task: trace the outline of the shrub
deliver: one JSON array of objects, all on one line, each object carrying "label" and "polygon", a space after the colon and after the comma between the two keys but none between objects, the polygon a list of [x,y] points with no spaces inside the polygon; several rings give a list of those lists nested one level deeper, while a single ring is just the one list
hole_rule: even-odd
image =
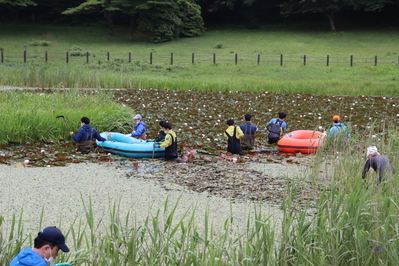
[{"label": "shrub", "polygon": [[73,45],[68,51],[69,51],[69,55],[72,56],[84,56],[85,54],[82,49],[83,48],[78,47],[80,46]]},{"label": "shrub", "polygon": [[217,49],[222,49],[223,47],[223,43],[217,43],[214,47]]},{"label": "shrub", "polygon": [[32,41],[27,44],[30,46],[49,46],[50,44],[50,42],[45,40],[41,40],[33,39]]}]

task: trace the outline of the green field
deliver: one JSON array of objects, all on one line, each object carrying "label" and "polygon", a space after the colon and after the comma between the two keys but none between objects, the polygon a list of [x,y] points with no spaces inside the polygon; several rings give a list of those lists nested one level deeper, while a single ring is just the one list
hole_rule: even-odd
[{"label": "green field", "polygon": [[[397,76],[399,50],[396,45],[399,40],[398,34],[392,31],[317,32],[310,30],[289,30],[285,27],[266,27],[261,30],[252,31],[240,29],[229,30],[209,29],[203,37],[177,39],[172,42],[152,44],[141,38],[128,40],[129,35],[127,29],[118,29],[115,37],[106,36],[101,28],[68,28],[45,26],[28,27],[3,25],[7,30],[0,32],[0,48],[4,48],[5,60],[0,65],[2,73],[0,85],[51,87],[136,88],[155,88],[178,89],[262,91],[325,94],[376,95],[398,95]],[[66,65],[66,51],[70,51],[73,46],[81,48],[81,53],[90,52],[89,64],[86,64],[86,56],[71,57]],[[49,42],[49,46],[27,46],[27,63],[23,63],[23,46],[35,41],[42,40]],[[48,51],[48,63],[45,64],[44,52]],[[283,54],[283,66],[280,66],[280,54]],[[193,52],[195,56],[195,64],[191,64]],[[353,56],[353,65],[350,67],[350,56]],[[129,51],[133,60],[128,62]],[[150,65],[150,52],[154,58]],[[258,54],[262,60],[257,65]],[[171,53],[173,53],[173,65],[171,65]],[[304,66],[304,55],[306,55],[306,66]],[[327,55],[329,55],[329,66],[327,66]],[[107,51],[111,55],[108,62]],[[235,61],[236,53],[238,58],[236,66]],[[214,64],[213,54],[217,56]],[[375,55],[378,59],[375,67]]]}]

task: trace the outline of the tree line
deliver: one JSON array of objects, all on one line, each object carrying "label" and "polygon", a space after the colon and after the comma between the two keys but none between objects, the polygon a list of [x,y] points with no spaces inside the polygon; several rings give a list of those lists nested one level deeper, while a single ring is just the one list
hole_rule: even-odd
[{"label": "tree line", "polygon": [[[396,27],[398,23],[399,7],[399,0],[67,0],[0,0],[0,22],[13,23],[35,23],[63,25],[100,25],[106,27],[108,35],[114,35],[114,25],[130,26],[132,38],[134,32],[144,32],[150,34],[152,42],[160,42],[169,41],[179,37],[186,37],[201,36],[206,30],[205,26],[210,26],[218,24],[237,24],[245,26],[249,29],[258,29],[263,23],[299,22],[313,20],[320,26],[321,18],[325,18],[324,28],[328,30],[337,31],[337,24],[342,21],[359,22],[365,28],[383,23],[392,27]],[[341,23],[340,27],[344,29],[346,25]]]}]

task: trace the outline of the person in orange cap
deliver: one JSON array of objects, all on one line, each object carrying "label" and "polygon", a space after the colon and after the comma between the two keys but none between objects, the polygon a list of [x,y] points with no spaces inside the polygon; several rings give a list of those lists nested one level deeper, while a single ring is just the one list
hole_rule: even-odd
[{"label": "person in orange cap", "polygon": [[342,122],[341,124],[341,119],[339,115],[334,115],[333,118],[333,125],[328,132],[328,137],[329,139],[340,140],[342,144],[347,144],[348,141],[351,137],[349,133],[348,129]]}]

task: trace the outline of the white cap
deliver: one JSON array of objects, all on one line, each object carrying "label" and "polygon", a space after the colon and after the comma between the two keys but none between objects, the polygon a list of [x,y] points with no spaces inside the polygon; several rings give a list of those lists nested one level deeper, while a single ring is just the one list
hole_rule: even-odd
[{"label": "white cap", "polygon": [[367,156],[374,154],[380,155],[378,152],[378,151],[376,146],[371,146],[367,148]]},{"label": "white cap", "polygon": [[142,116],[140,114],[136,114],[133,118],[134,120],[137,119],[142,120]]}]

